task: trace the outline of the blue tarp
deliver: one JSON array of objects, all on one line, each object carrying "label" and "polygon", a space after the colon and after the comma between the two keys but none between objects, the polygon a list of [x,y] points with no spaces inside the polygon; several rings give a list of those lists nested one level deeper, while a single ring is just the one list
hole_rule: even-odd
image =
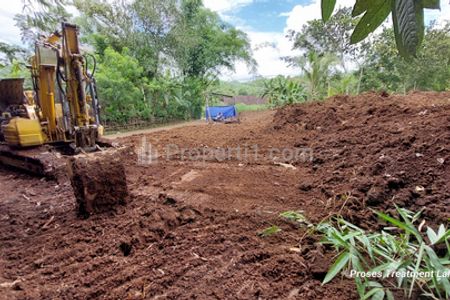
[{"label": "blue tarp", "polygon": [[230,118],[237,117],[237,110],[235,106],[207,106],[206,109],[205,115],[207,120],[211,120],[210,119],[219,121],[220,120],[224,120]]}]

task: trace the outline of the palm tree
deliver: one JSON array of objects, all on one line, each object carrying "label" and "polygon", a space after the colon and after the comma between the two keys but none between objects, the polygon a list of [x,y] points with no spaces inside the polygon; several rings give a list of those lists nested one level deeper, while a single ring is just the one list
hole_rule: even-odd
[{"label": "palm tree", "polygon": [[304,57],[299,58],[298,63],[303,72],[309,88],[309,98],[311,99],[322,98],[326,95],[329,78],[331,74],[333,67],[338,64],[338,60],[336,56],[331,54],[319,55],[315,52],[310,52]]}]

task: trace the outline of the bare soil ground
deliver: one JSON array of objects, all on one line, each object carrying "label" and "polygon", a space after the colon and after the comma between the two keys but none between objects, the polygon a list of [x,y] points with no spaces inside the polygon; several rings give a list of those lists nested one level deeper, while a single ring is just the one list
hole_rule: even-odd
[{"label": "bare soil ground", "polygon": [[[304,229],[281,219],[279,213],[288,210],[300,210],[312,223],[337,214],[362,227],[373,229],[384,226],[373,215],[372,209],[394,213],[394,204],[414,210],[423,209],[428,225],[448,222],[450,212],[450,93],[414,93],[406,96],[367,94],[356,97],[335,97],[324,102],[290,106],[276,111],[244,113],[241,124],[198,125],[118,138],[119,142],[135,146],[141,160],[123,154],[131,197],[127,206],[118,206],[115,211],[92,216],[86,220],[77,219],[75,201],[69,182],[53,182],[18,173],[12,170],[0,169],[1,198],[0,203],[0,299],[293,299],[358,299],[351,279],[337,278],[324,287],[320,285],[335,254],[318,243],[318,237],[299,238],[304,234]],[[269,237],[259,237],[258,232],[274,224],[283,230]],[[151,142],[152,163],[146,165],[141,145]]]}]

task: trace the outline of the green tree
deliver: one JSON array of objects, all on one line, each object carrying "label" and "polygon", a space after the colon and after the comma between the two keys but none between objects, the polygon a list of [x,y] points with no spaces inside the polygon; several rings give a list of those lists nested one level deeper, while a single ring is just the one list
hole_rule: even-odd
[{"label": "green tree", "polygon": [[0,57],[0,66],[4,67],[13,63],[14,60],[18,60],[20,61],[25,59],[27,53],[26,49],[16,45],[11,45],[7,43],[3,42],[0,42],[0,52],[3,56],[4,57]]},{"label": "green tree", "polygon": [[133,21],[130,15],[131,7],[130,3],[122,1],[92,0],[74,0],[73,5],[81,12],[81,16],[76,19],[76,23],[81,27],[82,40],[94,47],[97,54],[103,55],[105,50],[109,47],[120,53],[126,47],[130,48],[130,53],[134,55],[134,48],[135,44],[132,41],[133,25]]},{"label": "green tree", "polygon": [[316,52],[319,56],[328,53],[334,54],[340,61],[340,63],[344,70],[347,70],[346,64],[347,60],[355,58],[359,48],[357,45],[353,45],[349,42],[352,31],[354,29],[356,22],[352,17],[350,8],[341,8],[331,17],[329,21],[325,23],[319,19],[309,21],[303,26],[301,30],[297,32],[293,31],[289,32],[290,39],[294,42],[294,48],[306,52]]},{"label": "green tree", "polygon": [[103,57],[99,58],[98,71],[96,75],[99,96],[102,102],[102,107],[104,108],[103,115],[105,120],[120,123],[126,122],[133,118],[149,118],[151,111],[151,105],[145,101],[144,92],[145,80],[143,74],[143,69],[137,60],[129,55],[126,47],[121,54],[111,48],[107,48]]},{"label": "green tree", "polygon": [[395,38],[393,29],[386,29],[380,34],[374,37],[373,41],[367,48],[366,58],[362,68],[363,75],[361,84],[363,90],[385,90],[395,92],[405,92],[412,89],[429,90],[434,90],[441,91],[449,88],[450,74],[450,23],[441,28],[432,25],[426,29],[423,46],[418,52],[415,58],[407,61],[398,55],[393,42]]},{"label": "green tree", "polygon": [[221,71],[225,69],[233,69],[235,62],[241,60],[252,65],[256,64],[252,58],[250,44],[246,35],[242,32],[223,22],[218,15],[205,8],[200,0],[155,0],[113,1],[75,0],[75,5],[83,14],[79,21],[82,27],[84,41],[93,45],[98,56],[105,56],[107,48],[112,48],[118,53],[122,53],[124,48],[128,48],[127,54],[135,59],[143,70],[142,76],[145,82],[144,95],[151,108],[153,117],[169,118],[173,117],[180,118],[199,117],[208,87],[215,82]]},{"label": "green tree", "polygon": [[172,31],[179,14],[176,1],[174,0],[136,0],[130,4],[130,17],[133,21],[132,34],[129,35],[129,42],[133,44],[133,50],[137,59],[142,62],[146,72],[149,77],[155,77],[158,73],[159,69],[170,64],[171,58],[164,54],[170,52],[171,46],[171,41],[170,32]]},{"label": "green tree", "polygon": [[86,35],[94,35],[87,39],[93,42],[100,54],[108,43],[119,45],[114,48],[119,52],[124,45],[129,48],[133,56],[140,61],[145,70],[147,77],[151,78],[162,74],[169,68],[181,76],[200,77],[216,75],[223,69],[232,69],[236,61],[241,60],[254,64],[251,55],[250,44],[245,34],[223,22],[218,15],[205,8],[200,0],[167,1],[159,0],[136,0],[126,3],[116,0],[111,4],[106,1],[80,0],[75,0],[75,5],[89,19],[82,22],[90,28],[82,27]]},{"label": "green tree", "polygon": [[183,76],[195,77],[216,76],[224,69],[233,70],[235,62],[240,60],[246,62],[252,67],[256,64],[252,57],[250,43],[245,33],[223,22],[216,13],[204,8],[201,1],[197,0],[186,0],[182,2],[180,16],[172,33],[175,45],[174,50],[174,56],[179,66]]},{"label": "green tree", "polygon": [[328,87],[328,96],[341,95],[346,94],[344,95],[358,94],[358,78],[354,74],[350,73],[344,73],[342,74],[338,73],[330,79],[330,83]]},{"label": "green tree", "polygon": [[246,95],[258,96],[262,94],[264,89],[265,84],[267,80],[263,78],[257,78],[250,81],[243,82],[235,81],[218,81],[213,85],[209,88],[211,92],[215,92],[231,96]]},{"label": "green tree", "polygon": [[418,52],[417,58],[415,58],[413,64],[406,64],[409,68],[409,85],[415,89],[442,91],[450,88],[450,23],[447,23],[442,29],[433,25],[427,28],[422,48]]},{"label": "green tree", "polygon": [[11,45],[7,43],[0,42],[0,78],[25,78],[25,88],[31,88],[31,80],[29,72],[26,67],[27,58],[28,54],[27,50],[19,46],[15,45]]},{"label": "green tree", "polygon": [[40,34],[48,34],[54,32],[61,22],[69,20],[71,18],[71,14],[66,11],[65,6],[68,2],[67,0],[22,0],[24,5],[22,13],[15,15],[14,19],[16,23],[16,26],[21,30],[22,41],[26,43],[30,46],[32,46]]}]

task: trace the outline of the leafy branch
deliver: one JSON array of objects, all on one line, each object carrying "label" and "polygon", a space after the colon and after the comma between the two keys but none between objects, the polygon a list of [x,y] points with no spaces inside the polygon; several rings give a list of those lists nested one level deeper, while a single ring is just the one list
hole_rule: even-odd
[{"label": "leafy branch", "polygon": [[[422,42],[424,34],[424,9],[440,9],[440,4],[439,0],[356,0],[352,13],[353,18],[362,16],[355,28],[351,37],[351,43],[354,44],[360,42],[377,29],[392,12],[392,17],[396,40],[397,48],[402,56],[406,57],[415,56]],[[322,0],[322,19],[326,22],[331,16],[336,4],[336,0]]]}]

